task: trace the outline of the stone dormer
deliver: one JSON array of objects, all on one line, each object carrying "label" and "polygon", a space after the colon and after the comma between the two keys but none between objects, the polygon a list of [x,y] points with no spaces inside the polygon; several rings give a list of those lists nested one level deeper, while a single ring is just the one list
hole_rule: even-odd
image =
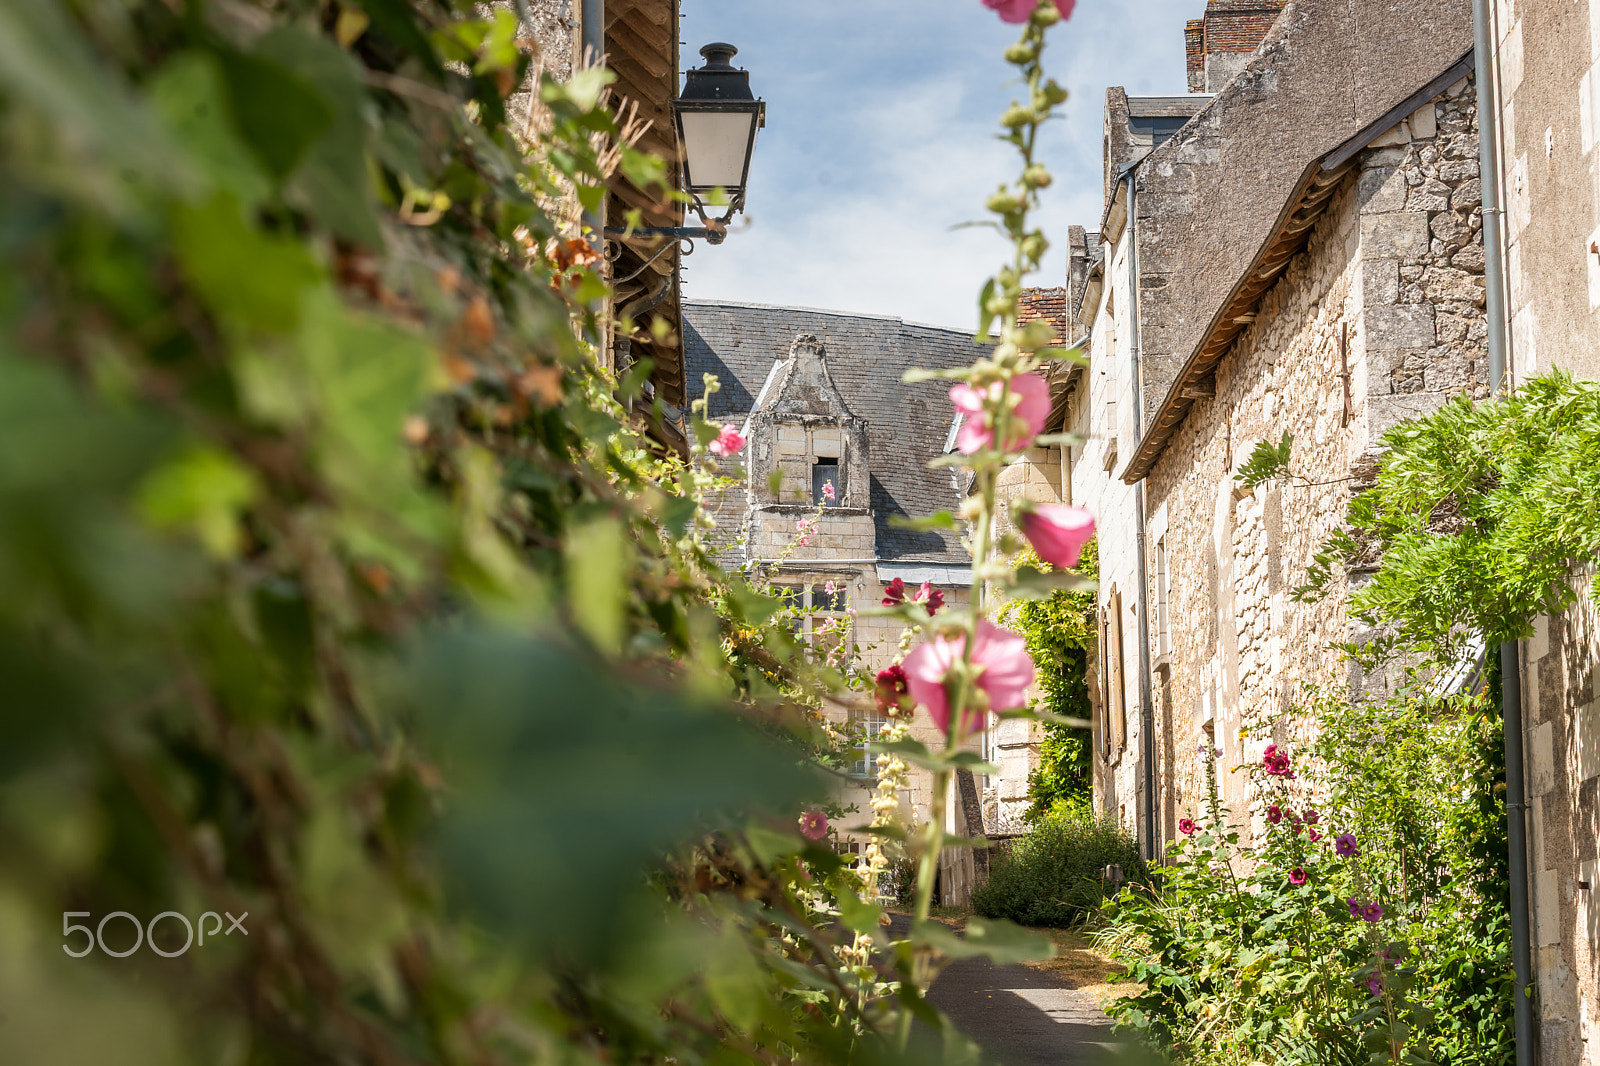
[{"label": "stone dormer", "polygon": [[[850,410],[829,371],[826,348],[814,334],[797,335],[786,359],[773,364],[743,431],[749,440],[750,554],[761,561],[776,558],[796,535],[796,525],[824,504],[823,516],[809,544],[793,552],[793,560],[873,560],[876,549],[870,506],[870,474],[867,421]],[[825,502],[823,486],[831,483],[836,498]]]}]

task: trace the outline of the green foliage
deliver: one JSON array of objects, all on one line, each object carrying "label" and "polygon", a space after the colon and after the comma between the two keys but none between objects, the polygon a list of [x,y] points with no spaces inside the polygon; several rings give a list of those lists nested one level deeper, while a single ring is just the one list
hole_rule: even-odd
[{"label": "green foliage", "polygon": [[[1390,636],[1360,653],[1371,658],[1404,649],[1441,659],[1453,658],[1469,635],[1483,634],[1491,644],[1528,636],[1535,617],[1561,612],[1576,600],[1572,569],[1600,558],[1600,464],[1600,383],[1576,380],[1559,370],[1523,381],[1516,393],[1482,402],[1459,396],[1434,414],[1402,424],[1386,434],[1375,485],[1353,499],[1347,527],[1316,555],[1307,587],[1296,591],[1304,599],[1324,593],[1338,569],[1377,562],[1374,578],[1351,596],[1351,608],[1363,622],[1392,631]],[[1600,603],[1600,578],[1590,592]]]},{"label": "green foliage", "polygon": [[[795,833],[795,815],[823,792],[811,765],[830,750],[811,705],[835,676],[810,671],[785,632],[728,606],[760,597],[711,563],[694,528],[694,473],[644,438],[592,357],[603,277],[557,252],[562,198],[596,199],[615,122],[599,103],[605,72],[540,86],[550,132],[525,146],[507,128],[504,98],[529,69],[502,14],[479,21],[468,4],[366,0],[367,26],[352,5],[250,2],[221,5],[0,0],[0,559],[0,733],[0,1061],[38,1063],[334,1062],[763,1061],[778,1044],[818,1062],[879,1055],[892,1010],[862,1011],[832,925],[841,860]],[[145,923],[162,912],[247,914],[245,930],[173,957],[62,953],[63,912],[120,912]],[[133,940],[122,917],[105,930],[111,947]],[[181,944],[180,923],[167,919],[159,943]]]},{"label": "green foliage", "polygon": [[974,889],[971,902],[975,912],[986,917],[1005,918],[1027,926],[1073,927],[1099,911],[1107,886],[1102,877],[1106,866],[1119,865],[1128,879],[1144,880],[1146,871],[1133,835],[1110,817],[1096,817],[1086,804],[1063,804],[1038,821],[1028,835],[999,846],[992,852],[989,879]]},{"label": "green foliage", "polygon": [[1245,488],[1253,488],[1272,480],[1289,475],[1293,438],[1291,433],[1285,430],[1277,446],[1265,440],[1258,442],[1245,462],[1234,476]]},{"label": "green foliage", "polygon": [[[1106,909],[1113,930],[1106,938],[1146,989],[1112,1007],[1122,1027],[1198,1061],[1269,1060],[1312,1063],[1427,1062],[1489,1066],[1510,1061],[1512,1043],[1509,932],[1503,864],[1503,779],[1497,752],[1498,723],[1486,698],[1434,699],[1418,695],[1367,705],[1324,694],[1296,713],[1321,738],[1294,757],[1295,780],[1267,773],[1263,764],[1247,767],[1266,803],[1282,812],[1282,821],[1261,826],[1266,838],[1256,847],[1241,847],[1239,830],[1213,796],[1208,815],[1170,851],[1169,864],[1149,888],[1132,887]],[[1329,798],[1313,822],[1303,795],[1324,789]],[[1335,844],[1350,833],[1360,854],[1342,858]],[[1381,919],[1357,917],[1354,905],[1381,905]]]},{"label": "green foliage", "polygon": [[[1029,653],[1036,667],[1041,710],[1060,717],[1087,720],[1091,713],[1086,670],[1096,639],[1094,582],[1098,575],[1098,539],[1086,543],[1077,567],[1064,573],[1076,580],[1078,588],[1054,590],[1044,599],[1020,599],[1006,605],[999,614],[1003,624],[1025,636]],[[1025,820],[1035,823],[1060,804],[1086,800],[1092,787],[1092,743],[1088,729],[1049,721],[1041,726],[1040,766],[1030,774],[1029,793],[1031,804]],[[1017,565],[1031,565],[1048,573],[1052,570],[1028,549],[1018,556]]]}]

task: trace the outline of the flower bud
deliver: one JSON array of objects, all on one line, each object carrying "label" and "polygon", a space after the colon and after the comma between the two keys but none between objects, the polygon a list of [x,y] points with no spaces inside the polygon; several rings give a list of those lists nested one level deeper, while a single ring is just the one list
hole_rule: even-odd
[{"label": "flower bud", "polygon": [[1041,88],[1040,92],[1052,106],[1064,103],[1069,97],[1068,90],[1053,79],[1049,79]]},{"label": "flower bud", "polygon": [[1029,166],[1024,172],[1022,180],[1029,188],[1044,188],[1049,186],[1054,178],[1043,164],[1036,163]]},{"label": "flower bud", "polygon": [[1022,206],[1018,198],[1010,192],[1002,190],[989,198],[986,205],[989,210],[995,213],[1004,215],[1017,211]]},{"label": "flower bud", "polygon": [[1030,17],[1030,21],[1036,26],[1045,27],[1053,26],[1061,21],[1061,15],[1054,3],[1037,7]]},{"label": "flower bud", "polygon": [[1017,103],[1013,103],[1002,115],[1000,119],[1001,124],[1011,129],[1016,129],[1026,126],[1035,121],[1035,115],[1033,111]]},{"label": "flower bud", "polygon": [[1017,42],[1007,48],[1003,57],[1009,62],[1016,65],[1023,65],[1033,60],[1037,55],[1037,50],[1030,42]]}]

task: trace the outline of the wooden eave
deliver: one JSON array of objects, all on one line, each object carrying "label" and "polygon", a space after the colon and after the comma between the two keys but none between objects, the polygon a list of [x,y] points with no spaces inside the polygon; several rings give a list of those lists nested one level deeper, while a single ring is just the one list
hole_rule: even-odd
[{"label": "wooden eave", "polygon": [[1214,396],[1216,366],[1242,331],[1254,321],[1258,304],[1293,257],[1305,247],[1314,224],[1326,210],[1341,182],[1355,170],[1360,152],[1418,108],[1472,71],[1474,55],[1470,49],[1461,59],[1336,148],[1308,164],[1262,248],[1203,333],[1200,341],[1178,374],[1124,470],[1123,481],[1132,485],[1145,478],[1196,400]]},{"label": "wooden eave", "polygon": [[[615,104],[637,109],[637,119],[650,125],[635,146],[665,161],[670,187],[677,188],[680,162],[672,105],[678,90],[679,51],[678,46],[679,0],[606,0],[606,62],[616,78],[611,90]],[[676,243],[656,238],[628,238],[614,242],[619,250],[611,265],[611,276],[619,281],[613,311],[618,313],[631,302],[654,293],[663,282],[670,286],[664,298],[634,315],[631,353],[634,360],[650,359],[654,365],[650,378],[657,398],[678,410],[689,406],[682,340],[681,252]],[[606,214],[608,227],[624,227],[634,211],[641,226],[670,227],[685,225],[683,206],[664,197],[662,188],[640,189],[619,172],[611,178]],[[678,449],[684,444],[676,429],[667,429],[660,439]]]}]

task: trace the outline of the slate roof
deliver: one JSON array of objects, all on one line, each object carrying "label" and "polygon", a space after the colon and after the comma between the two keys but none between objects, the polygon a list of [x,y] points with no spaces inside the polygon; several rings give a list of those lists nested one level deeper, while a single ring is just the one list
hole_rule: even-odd
[{"label": "slate roof", "polygon": [[890,515],[920,516],[941,510],[958,510],[962,498],[950,468],[928,470],[926,462],[942,454],[952,421],[947,382],[902,383],[901,376],[908,367],[945,368],[970,364],[980,352],[970,333],[904,322],[898,318],[726,302],[684,302],[685,363],[692,394],[699,396],[703,373],[716,374],[722,387],[711,402],[710,419],[737,423],[749,412],[774,362],[786,359],[795,336],[804,333],[816,334],[825,344],[830,374],[852,412],[869,422],[870,499],[875,521],[878,557],[885,562],[919,562],[970,565],[969,557],[951,530],[913,531],[889,526]]}]

